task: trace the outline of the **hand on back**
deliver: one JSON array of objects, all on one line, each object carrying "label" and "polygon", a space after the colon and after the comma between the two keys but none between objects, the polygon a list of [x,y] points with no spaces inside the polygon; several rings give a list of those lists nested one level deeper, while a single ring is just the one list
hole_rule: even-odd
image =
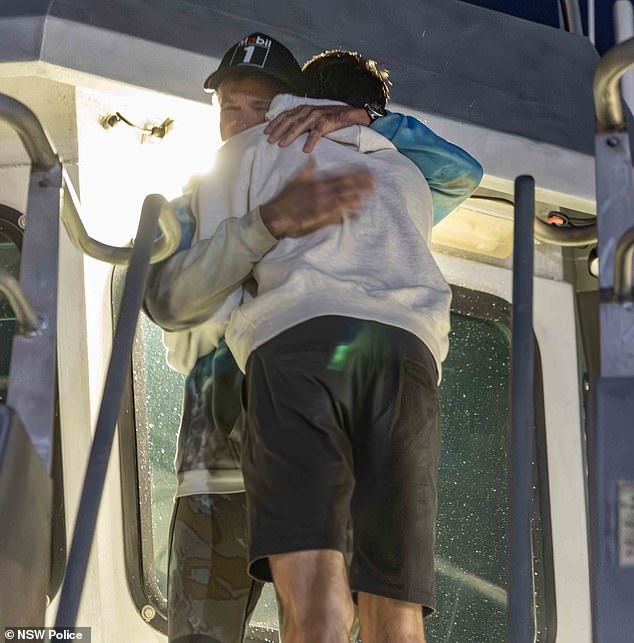
[{"label": "hand on back", "polygon": [[329,105],[323,106],[303,105],[286,111],[279,115],[268,124],[264,131],[270,143],[278,143],[282,148],[289,145],[304,133],[308,133],[308,137],[303,149],[308,153],[314,150],[320,137],[337,130],[353,125],[361,125],[368,126],[371,121],[365,109],[344,105]]},{"label": "hand on back", "polygon": [[374,191],[374,182],[371,173],[365,169],[354,168],[337,174],[317,175],[315,161],[311,159],[275,198],[260,207],[260,215],[263,222],[272,235],[279,239],[285,237],[300,237],[328,225],[341,223],[345,217],[356,215],[364,199]]}]

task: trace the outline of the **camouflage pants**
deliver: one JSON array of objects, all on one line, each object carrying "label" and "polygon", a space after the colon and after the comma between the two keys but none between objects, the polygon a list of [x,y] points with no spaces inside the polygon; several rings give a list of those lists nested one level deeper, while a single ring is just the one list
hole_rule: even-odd
[{"label": "camouflage pants", "polygon": [[[185,496],[176,500],[170,537],[168,588],[168,643],[242,643],[245,637],[249,621],[258,601],[264,585],[247,575],[248,547],[246,531],[246,499],[244,493],[229,494],[212,494]],[[359,624],[357,616],[349,640],[353,643],[358,640]],[[278,600],[278,612],[280,623],[284,617]]]},{"label": "camouflage pants", "polygon": [[242,643],[250,617],[264,586],[247,575],[246,499],[244,493],[226,494],[217,494],[186,496],[176,500],[172,525],[168,585],[168,635],[170,643]]}]

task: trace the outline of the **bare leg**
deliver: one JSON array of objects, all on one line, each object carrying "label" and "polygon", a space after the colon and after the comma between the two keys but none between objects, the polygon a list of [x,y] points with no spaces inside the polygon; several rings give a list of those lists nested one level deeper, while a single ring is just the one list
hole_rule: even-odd
[{"label": "bare leg", "polygon": [[359,592],[358,596],[360,623],[361,621],[361,638],[364,643],[425,643],[424,629],[422,617],[422,610],[420,605],[392,599],[380,596]]},{"label": "bare leg", "polygon": [[354,612],[343,556],[340,552],[332,550],[311,550],[286,554],[270,556],[269,561],[277,593],[282,602],[284,615],[283,638],[285,643],[348,643],[348,636],[353,622]]}]

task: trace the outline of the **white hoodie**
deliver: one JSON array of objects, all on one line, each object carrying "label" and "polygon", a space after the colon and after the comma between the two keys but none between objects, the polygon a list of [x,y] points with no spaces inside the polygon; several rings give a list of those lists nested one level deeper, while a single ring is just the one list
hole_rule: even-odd
[{"label": "white hoodie", "polygon": [[[355,126],[334,132],[320,141],[312,155],[320,172],[341,172],[358,166],[370,169],[375,179],[375,193],[364,201],[359,216],[345,219],[341,225],[330,225],[304,237],[282,239],[254,264],[253,273],[258,285],[257,297],[246,300],[236,309],[243,292],[237,288],[219,309],[204,312],[209,321],[174,336],[167,343],[173,354],[172,360],[194,366],[192,361],[210,351],[224,331],[226,341],[243,372],[250,353],[263,343],[291,327],[314,317],[336,315],[372,320],[404,329],[419,337],[433,354],[440,374],[440,364],[447,354],[451,292],[429,251],[432,220],[432,201],[429,187],[417,167],[397,151],[387,139],[368,128]],[[272,199],[309,160],[303,149],[305,135],[286,148],[268,144],[263,125],[248,130],[230,139],[218,153],[215,170],[203,180],[191,205],[197,220],[196,240],[210,239],[227,217],[240,217]],[[201,304],[210,293],[204,274],[211,259],[193,245],[188,255],[179,258],[178,272],[167,270],[161,290],[172,298],[168,308],[185,319],[200,321]],[[266,120],[301,104],[333,104],[280,94],[273,101]]]}]

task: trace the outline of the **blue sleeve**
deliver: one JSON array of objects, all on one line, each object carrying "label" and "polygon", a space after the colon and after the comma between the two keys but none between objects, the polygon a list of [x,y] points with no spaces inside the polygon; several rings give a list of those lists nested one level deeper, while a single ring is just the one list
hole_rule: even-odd
[{"label": "blue sleeve", "polygon": [[[196,227],[196,221],[191,209],[191,194],[185,194],[169,202],[176,216],[181,228],[181,239],[178,247],[175,252],[179,252],[184,249],[189,249],[191,246]],[[157,228],[155,235],[156,240],[162,235],[160,228]]]},{"label": "blue sleeve", "polygon": [[389,139],[401,153],[412,161],[425,177],[431,190],[434,210],[433,223],[437,224],[471,195],[478,186],[483,176],[483,169],[479,162],[459,147],[443,139],[416,118],[396,113],[390,113],[377,119],[371,124],[371,128]]}]

